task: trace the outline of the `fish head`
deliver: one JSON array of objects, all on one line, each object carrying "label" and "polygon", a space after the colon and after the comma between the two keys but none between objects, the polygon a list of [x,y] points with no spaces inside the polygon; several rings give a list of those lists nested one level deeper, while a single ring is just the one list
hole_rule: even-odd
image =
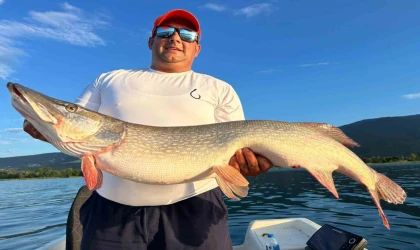
[{"label": "fish head", "polygon": [[103,125],[103,116],[97,113],[84,108],[76,104],[52,98],[36,91],[18,84],[8,82],[7,87],[12,96],[12,106],[23,116],[51,143],[75,143],[85,141],[100,131]]}]

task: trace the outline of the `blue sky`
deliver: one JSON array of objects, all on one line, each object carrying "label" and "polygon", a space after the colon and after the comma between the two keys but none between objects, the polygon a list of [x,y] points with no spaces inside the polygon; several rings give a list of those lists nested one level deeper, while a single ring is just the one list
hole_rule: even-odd
[{"label": "blue sky", "polygon": [[150,52],[147,47],[147,40],[155,18],[170,9],[181,8],[191,11],[198,17],[202,26],[202,50],[193,67],[195,71],[212,75],[233,85],[242,101],[247,119],[270,119],[288,121],[302,121],[325,122],[338,126],[370,118],[418,114],[420,102],[420,5],[416,0],[396,1],[386,0],[358,1],[271,0],[263,1],[138,1],[49,1],[0,0],[0,79],[4,84],[0,96],[1,107],[0,124],[0,157],[5,157],[58,151],[48,144],[34,140],[22,130],[22,117],[12,108],[6,86],[7,81],[17,82],[59,99],[73,101],[87,85],[103,72],[123,68],[138,68],[150,66]]}]

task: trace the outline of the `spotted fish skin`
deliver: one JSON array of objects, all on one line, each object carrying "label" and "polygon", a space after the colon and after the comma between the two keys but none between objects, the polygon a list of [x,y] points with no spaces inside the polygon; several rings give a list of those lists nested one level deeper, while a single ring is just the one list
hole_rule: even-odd
[{"label": "spotted fish skin", "polygon": [[12,97],[12,105],[21,114],[53,145],[63,153],[82,159],[81,166],[87,186],[91,189],[100,189],[102,184],[102,170],[135,182],[164,185],[191,182],[208,178],[215,178],[224,194],[230,198],[247,197],[249,183],[237,170],[227,164],[237,149],[248,147],[256,153],[266,156],[274,165],[284,168],[303,168],[308,171],[337,198],[339,197],[332,176],[334,170],[357,181],[365,187],[377,207],[385,227],[390,228],[388,221],[380,205],[380,199],[396,204],[402,204],[406,198],[406,192],[395,182],[366,165],[349,147],[360,146],[349,138],[338,128],[325,123],[297,122],[293,123],[280,121],[260,120],[235,121],[194,126],[160,127],[129,123],[84,108],[78,105],[53,98],[18,84],[8,83],[7,87]]},{"label": "spotted fish skin", "polygon": [[[118,175],[116,171],[120,170],[120,166],[124,166],[124,177],[138,182],[172,184],[184,182],[202,174],[212,167],[226,164],[238,148],[249,147],[255,152],[266,156],[277,166],[286,167],[313,165],[317,162],[332,166],[340,164],[343,160],[342,155],[344,151],[353,165],[364,163],[349,150],[340,143],[312,129],[297,123],[290,123],[274,121],[258,120],[238,121],[197,126],[173,127],[151,127],[134,124],[126,124],[126,130],[125,137],[121,139],[121,144],[115,149],[97,156],[97,162]],[[177,170],[167,176],[161,173]]]}]

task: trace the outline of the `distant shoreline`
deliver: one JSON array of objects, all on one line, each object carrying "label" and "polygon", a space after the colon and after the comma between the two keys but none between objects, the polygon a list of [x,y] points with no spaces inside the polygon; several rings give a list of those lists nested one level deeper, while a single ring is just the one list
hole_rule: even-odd
[{"label": "distant shoreline", "polygon": [[[61,177],[57,176],[53,176],[51,177],[40,177],[20,178],[0,178],[0,181],[4,181],[23,180],[32,180],[51,179],[58,179],[75,178],[79,178],[84,176],[65,176]],[[399,165],[419,164],[420,164],[420,161],[400,161],[396,162],[378,163],[365,163],[369,166],[382,166],[398,164]],[[273,169],[286,169],[288,168],[283,168],[276,166],[274,166]],[[22,171],[15,171],[18,172],[25,172],[25,170],[20,170]]]},{"label": "distant shoreline", "polygon": [[[397,162],[381,163],[365,163],[369,166],[377,166],[384,165],[382,166],[389,165],[405,165],[416,164],[420,164],[420,161],[400,161],[402,162]],[[279,169],[289,169],[287,168],[283,168],[276,166],[275,166],[272,168]]]},{"label": "distant shoreline", "polygon": [[79,177],[83,178],[83,176],[71,176],[69,177],[41,177],[25,178],[18,178],[4,179],[0,179],[0,181],[5,181],[22,180],[34,180],[51,179],[60,179],[77,178],[81,178]]},{"label": "distant shoreline", "polygon": [[365,163],[368,165],[385,165],[400,164],[402,165],[407,164],[413,164],[420,163],[420,161],[399,161],[397,162],[378,163]]},{"label": "distant shoreline", "polygon": [[69,168],[65,169],[53,169],[50,167],[45,167],[35,170],[8,170],[0,169],[0,180],[17,180],[40,179],[63,178],[79,177],[84,175],[80,169]]}]

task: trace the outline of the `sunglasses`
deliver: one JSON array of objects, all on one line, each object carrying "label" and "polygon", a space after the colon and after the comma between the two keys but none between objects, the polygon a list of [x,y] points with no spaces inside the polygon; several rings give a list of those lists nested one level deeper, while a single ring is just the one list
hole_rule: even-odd
[{"label": "sunglasses", "polygon": [[198,33],[194,31],[188,30],[183,28],[167,27],[160,27],[162,26],[158,27],[157,28],[155,33],[157,37],[164,38],[168,38],[172,36],[176,32],[178,33],[182,41],[189,42],[191,43],[195,41],[198,41]]}]

